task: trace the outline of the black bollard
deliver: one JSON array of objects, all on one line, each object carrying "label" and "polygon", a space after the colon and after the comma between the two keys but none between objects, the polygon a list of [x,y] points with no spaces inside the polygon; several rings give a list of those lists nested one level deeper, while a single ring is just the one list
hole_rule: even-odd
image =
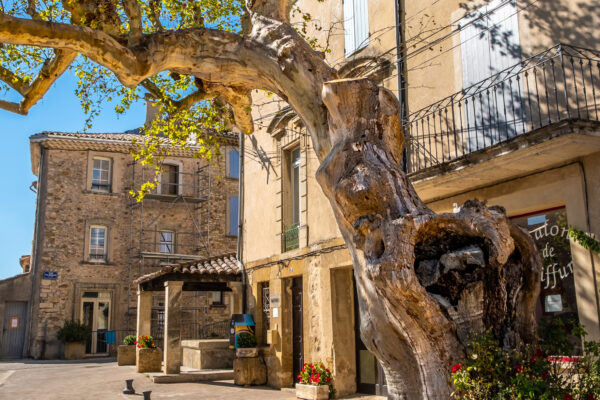
[{"label": "black bollard", "polygon": [[143,396],[144,400],[151,400],[151,396],[150,396],[152,391],[148,390],[143,392]]},{"label": "black bollard", "polygon": [[135,394],[135,391],[132,385],[133,381],[133,379],[126,379],[125,382],[126,385],[122,392],[124,393],[122,394]]}]

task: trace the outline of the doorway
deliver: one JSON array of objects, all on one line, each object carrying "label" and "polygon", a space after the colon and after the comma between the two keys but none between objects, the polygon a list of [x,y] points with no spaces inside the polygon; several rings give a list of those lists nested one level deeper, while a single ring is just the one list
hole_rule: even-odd
[{"label": "doorway", "polygon": [[86,354],[108,354],[108,349],[106,339],[106,331],[110,329],[110,320],[111,314],[110,299],[111,295],[110,292],[85,291],[82,296],[80,316],[81,314],[81,322],[86,325],[91,333],[91,335],[86,342]]},{"label": "doorway", "polygon": [[2,339],[2,350],[1,354],[2,358],[22,358],[22,354],[24,345],[27,310],[27,302],[5,302],[4,325]]},{"label": "doorway", "polygon": [[355,282],[354,287],[355,336],[356,340],[356,374],[357,392],[367,394],[373,394],[381,396],[387,396],[387,386],[384,372],[375,356],[367,349],[360,336],[360,315]]},{"label": "doorway", "polygon": [[292,351],[293,359],[293,377],[294,381],[302,369],[304,364],[303,349],[303,311],[302,298],[303,294],[302,281],[302,277],[297,277],[292,279],[292,327],[293,347]]}]

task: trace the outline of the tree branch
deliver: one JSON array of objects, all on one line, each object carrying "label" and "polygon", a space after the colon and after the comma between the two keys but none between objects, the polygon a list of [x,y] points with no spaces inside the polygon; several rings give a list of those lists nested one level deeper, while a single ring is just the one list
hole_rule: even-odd
[{"label": "tree branch", "polygon": [[1,66],[0,67],[0,80],[7,84],[23,96],[25,96],[28,89],[29,85],[11,71]]},{"label": "tree branch", "polygon": [[249,9],[257,13],[276,20],[283,22],[289,22],[289,18],[291,10],[292,5],[292,1],[288,0],[247,0],[247,4]]},{"label": "tree branch", "polygon": [[136,0],[123,0],[123,5],[125,12],[129,19],[130,32],[129,41],[129,45],[134,45],[138,43],[142,35],[142,22],[141,13],[139,5]]}]

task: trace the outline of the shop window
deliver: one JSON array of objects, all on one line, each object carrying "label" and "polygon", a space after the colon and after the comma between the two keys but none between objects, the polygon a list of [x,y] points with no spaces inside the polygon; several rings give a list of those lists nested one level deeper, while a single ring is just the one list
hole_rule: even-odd
[{"label": "shop window", "polygon": [[[574,266],[571,255],[569,236],[569,228],[565,208],[559,208],[513,217],[511,220],[527,230],[533,239],[540,253],[543,263],[543,269],[541,277],[541,292],[536,308],[536,318],[539,324],[543,321],[549,322],[556,318],[561,319],[567,328],[572,327],[574,323],[579,323],[574,278]],[[581,338],[572,334],[569,338],[574,347],[576,355],[581,353]]]}]

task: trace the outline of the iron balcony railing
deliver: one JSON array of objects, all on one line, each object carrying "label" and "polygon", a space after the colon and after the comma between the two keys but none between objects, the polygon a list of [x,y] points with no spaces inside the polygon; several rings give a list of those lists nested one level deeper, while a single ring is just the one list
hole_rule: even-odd
[{"label": "iron balcony railing", "polygon": [[574,119],[599,121],[598,112],[600,89],[600,51],[559,44],[551,48],[493,75],[488,78],[409,115],[404,125],[407,136],[407,169],[409,174],[444,164],[469,154],[507,141],[531,131],[563,120]]}]

